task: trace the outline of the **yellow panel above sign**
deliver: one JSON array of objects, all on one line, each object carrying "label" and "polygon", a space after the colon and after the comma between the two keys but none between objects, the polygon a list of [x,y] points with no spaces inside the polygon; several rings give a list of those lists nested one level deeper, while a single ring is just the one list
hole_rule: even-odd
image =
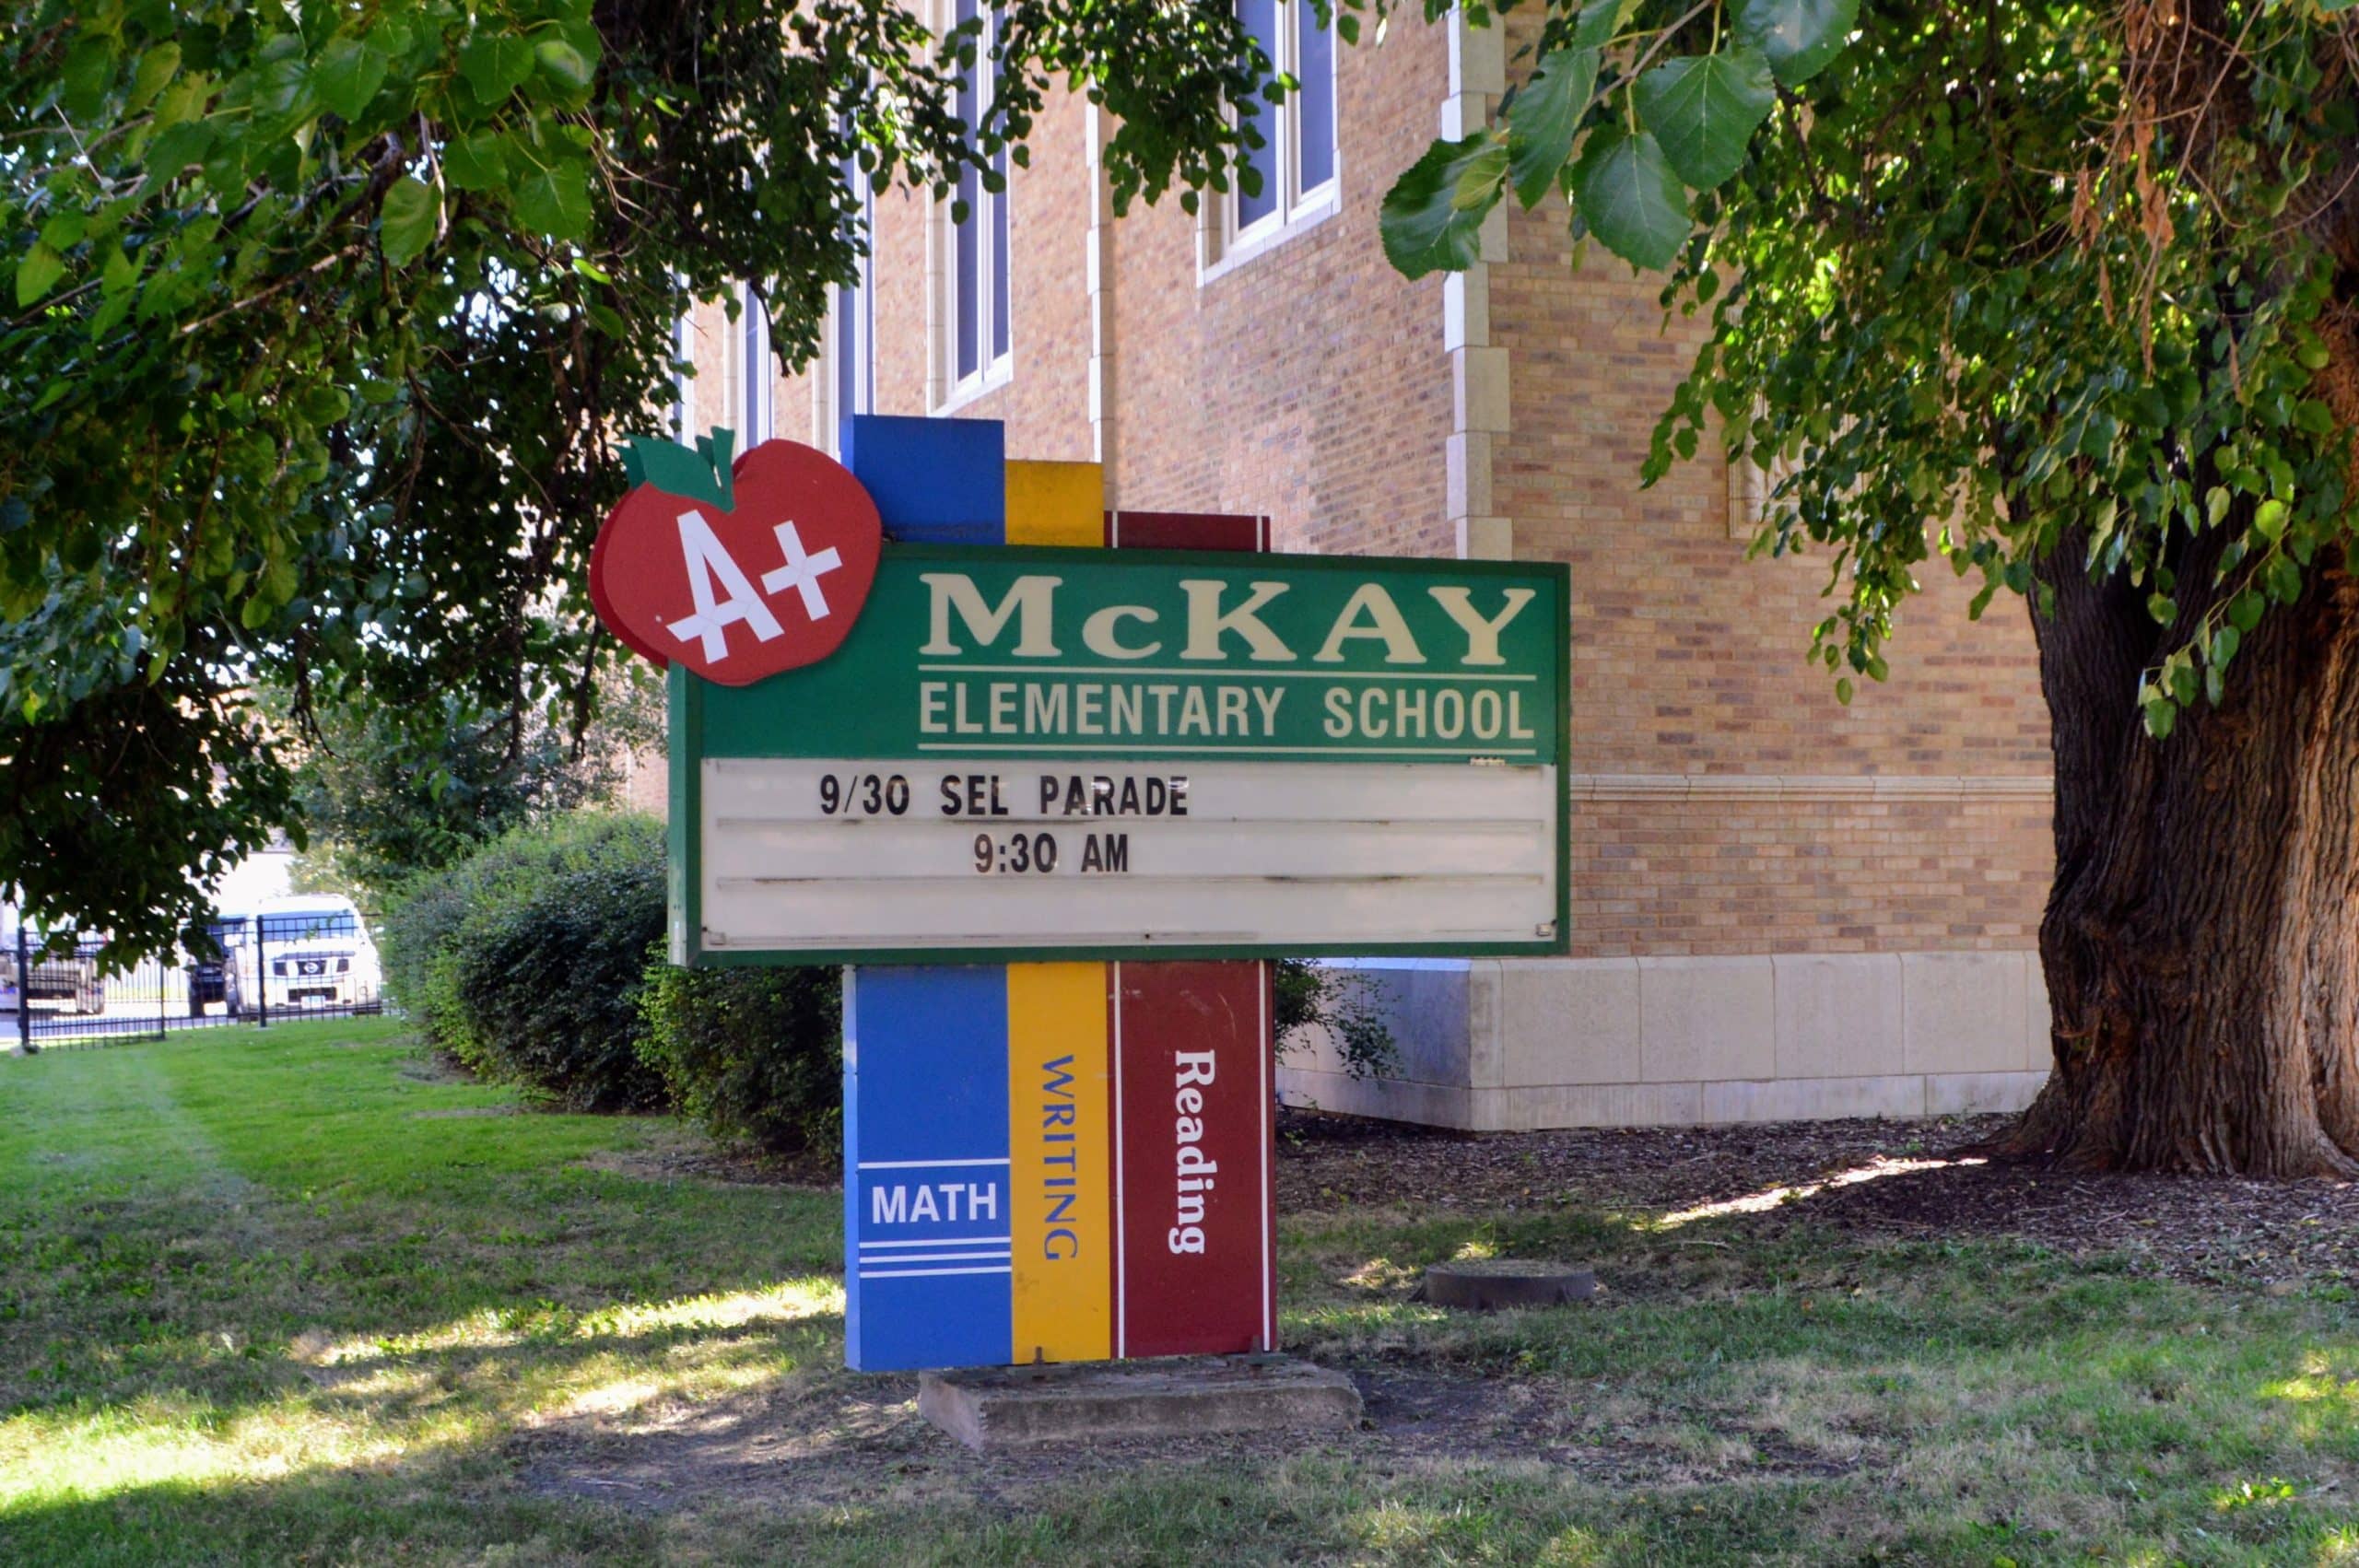
[{"label": "yellow panel above sign", "polygon": [[1005,464],[1005,543],[1009,544],[1100,547],[1105,544],[1102,464],[1091,462],[1009,460]]}]

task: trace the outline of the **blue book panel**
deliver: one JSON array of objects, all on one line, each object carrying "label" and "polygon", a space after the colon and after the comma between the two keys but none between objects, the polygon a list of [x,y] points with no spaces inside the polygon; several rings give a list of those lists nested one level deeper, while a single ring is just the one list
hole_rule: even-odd
[{"label": "blue book panel", "polygon": [[858,415],[850,420],[842,440],[842,462],[874,499],[886,538],[912,542],[982,544],[1005,544],[1005,474],[1003,426],[994,421]]},{"label": "blue book panel", "polygon": [[844,997],[847,1360],[858,1371],[1002,1363],[1008,1358],[1012,1318],[1006,981],[1003,966],[863,966],[848,972]]}]

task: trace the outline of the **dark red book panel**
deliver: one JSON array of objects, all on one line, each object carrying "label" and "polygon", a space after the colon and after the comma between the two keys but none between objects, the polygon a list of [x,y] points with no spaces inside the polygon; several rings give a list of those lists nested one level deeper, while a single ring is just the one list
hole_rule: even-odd
[{"label": "dark red book panel", "polygon": [[1260,552],[1270,549],[1270,524],[1267,516],[1123,510],[1106,513],[1107,544],[1114,548]]},{"label": "dark red book panel", "polygon": [[1115,1305],[1118,1356],[1240,1352],[1270,1348],[1274,1340],[1274,1283],[1270,1199],[1272,1140],[1268,990],[1262,964],[1206,962],[1118,965],[1112,1021],[1119,1181]]}]

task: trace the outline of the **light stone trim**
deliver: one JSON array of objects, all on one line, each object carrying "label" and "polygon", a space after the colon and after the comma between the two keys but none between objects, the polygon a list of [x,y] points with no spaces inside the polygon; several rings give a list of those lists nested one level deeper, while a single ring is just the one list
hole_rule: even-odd
[{"label": "light stone trim", "polygon": [[1095,102],[1085,105],[1086,161],[1093,202],[1086,234],[1086,283],[1090,334],[1086,382],[1093,459],[1100,464],[1104,508],[1114,510],[1118,507],[1116,465],[1111,459],[1118,450],[1115,264],[1116,227],[1111,186],[1104,168],[1104,151],[1113,134],[1110,120]]},{"label": "light stone trim", "polygon": [[1690,800],[1701,802],[1760,801],[1765,802],[1858,800],[1887,800],[2052,799],[2055,780],[2048,775],[1794,775],[1684,774],[1574,774],[1567,788],[1574,802],[1630,802]]},{"label": "light stone trim", "polygon": [[1351,1080],[1327,1041],[1293,1054],[1280,1068],[1279,1091],[1289,1103],[1475,1130],[1765,1121],[1855,1116],[1918,1117],[2022,1109],[2044,1083],[2050,1054],[2045,995],[2035,953],[2018,951],[1775,954],[1348,964],[1385,989],[1374,996],[1402,1047],[1402,1071],[1383,1080]]},{"label": "light stone trim", "polygon": [[[1513,521],[1494,509],[1493,460],[1511,429],[1508,349],[1491,341],[1490,267],[1508,259],[1507,213],[1504,202],[1488,216],[1480,232],[1479,259],[1463,272],[1443,275],[1444,348],[1451,377],[1454,421],[1445,449],[1445,509],[1455,534],[1457,556],[1464,559],[1509,559],[1513,554]],[[1449,86],[1439,113],[1439,135],[1460,139],[1487,123],[1507,88],[1505,28],[1472,26],[1462,9],[1453,9],[1448,18]]]}]

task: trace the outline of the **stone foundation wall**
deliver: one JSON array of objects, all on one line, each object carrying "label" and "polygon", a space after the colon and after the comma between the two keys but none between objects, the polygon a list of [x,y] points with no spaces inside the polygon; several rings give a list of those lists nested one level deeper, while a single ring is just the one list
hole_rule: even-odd
[{"label": "stone foundation wall", "polygon": [[1282,1058],[1278,1087],[1286,1104],[1478,1130],[1767,1121],[1858,1116],[1904,1117],[2022,1109],[2045,1080],[2049,1051],[2047,994],[2033,954],[2004,951],[1629,957],[1595,959],[1358,961],[1336,965],[1356,974],[1391,1028],[1401,1056],[1393,1074],[1357,1081],[1345,1074],[1330,1041],[1319,1038]]}]

